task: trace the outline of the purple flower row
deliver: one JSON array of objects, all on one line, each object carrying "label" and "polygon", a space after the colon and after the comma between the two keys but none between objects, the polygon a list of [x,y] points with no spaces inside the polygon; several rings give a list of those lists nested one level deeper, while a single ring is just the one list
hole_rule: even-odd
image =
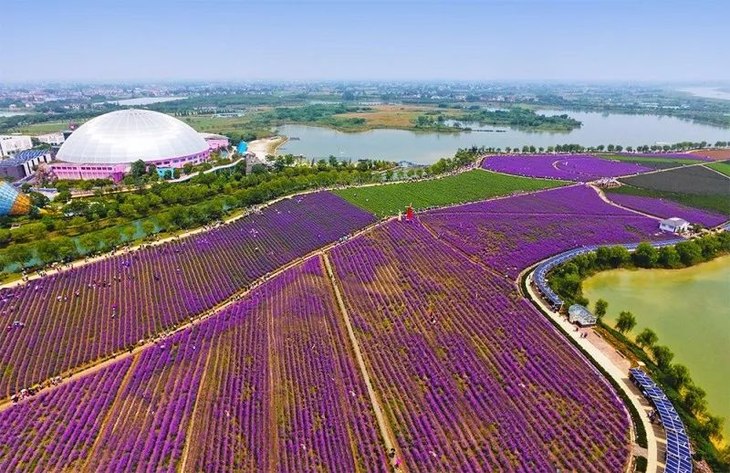
[{"label": "purple flower row", "polygon": [[214,306],[272,270],[338,239],[375,221],[374,217],[330,193],[323,192],[288,199],[264,209],[261,213],[248,216],[236,222],[174,242],[104,259],[96,263],[76,268],[11,289],[0,290],[0,366],[5,371],[0,380],[0,398],[76,367],[130,347]]},{"label": "purple flower row", "polygon": [[701,224],[707,227],[713,227],[721,224],[728,220],[728,217],[723,215],[682,205],[665,199],[630,195],[615,193],[606,194],[610,200],[622,206],[626,207],[659,217],[664,218],[679,217],[688,221],[693,224]]},{"label": "purple flower row", "polygon": [[602,178],[615,177],[650,171],[650,168],[637,164],[618,161],[613,161],[589,155],[499,155],[486,157],[482,163],[482,167],[489,170],[505,173],[531,177],[561,179],[565,180],[587,182]]}]

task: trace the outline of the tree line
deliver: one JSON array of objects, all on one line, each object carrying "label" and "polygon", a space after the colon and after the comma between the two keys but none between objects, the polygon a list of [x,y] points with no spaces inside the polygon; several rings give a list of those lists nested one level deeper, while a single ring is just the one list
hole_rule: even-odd
[{"label": "tree line", "polygon": [[[718,452],[710,440],[721,441],[724,419],[708,412],[705,391],[693,382],[688,367],[673,362],[674,354],[668,346],[659,344],[659,338],[651,328],[644,328],[633,340],[627,337],[637,324],[636,316],[629,311],[620,311],[614,326],[617,332],[612,332],[618,340],[630,347],[636,347],[636,354],[652,366],[652,376],[664,386],[668,396],[684,415],[684,419],[701,455],[717,467],[726,467],[730,461],[730,446]],[[568,304],[577,303],[588,307],[589,301],[583,296],[581,288],[582,281],[600,271],[619,268],[660,268],[673,269],[691,266],[730,253],[730,232],[710,233],[672,246],[657,248],[648,243],[641,243],[632,254],[622,246],[599,247],[595,252],[579,255],[554,269],[549,276],[550,287]],[[594,303],[593,312],[597,316],[599,328],[610,331],[604,320],[609,304],[601,298]]]}]

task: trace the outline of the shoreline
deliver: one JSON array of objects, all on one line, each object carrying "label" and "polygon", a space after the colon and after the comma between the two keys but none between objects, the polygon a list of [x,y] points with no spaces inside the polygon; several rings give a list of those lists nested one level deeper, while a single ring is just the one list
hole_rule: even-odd
[{"label": "shoreline", "polygon": [[278,148],[288,141],[288,137],[281,135],[272,137],[254,140],[249,142],[247,151],[254,154],[257,159],[262,163],[266,163],[266,155],[276,155]]}]

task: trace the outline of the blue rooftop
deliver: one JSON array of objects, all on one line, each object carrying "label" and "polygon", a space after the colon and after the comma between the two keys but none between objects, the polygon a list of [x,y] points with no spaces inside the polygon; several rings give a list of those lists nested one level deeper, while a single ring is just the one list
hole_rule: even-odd
[{"label": "blue rooftop", "polygon": [[49,150],[41,149],[37,149],[35,150],[25,150],[18,153],[14,156],[6,159],[0,160],[0,167],[12,167],[23,164],[26,162],[50,152]]}]

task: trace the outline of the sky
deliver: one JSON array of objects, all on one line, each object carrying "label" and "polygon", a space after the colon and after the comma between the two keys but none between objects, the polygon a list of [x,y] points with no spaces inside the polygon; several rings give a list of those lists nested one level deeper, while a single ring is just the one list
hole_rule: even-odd
[{"label": "sky", "polygon": [[727,58],[730,41],[725,23],[730,17],[730,0],[453,0],[449,1],[383,0],[286,0],[144,0],[87,1],[65,0],[2,0],[0,11],[0,81],[209,80],[539,80],[705,82],[730,80],[730,62]]}]

